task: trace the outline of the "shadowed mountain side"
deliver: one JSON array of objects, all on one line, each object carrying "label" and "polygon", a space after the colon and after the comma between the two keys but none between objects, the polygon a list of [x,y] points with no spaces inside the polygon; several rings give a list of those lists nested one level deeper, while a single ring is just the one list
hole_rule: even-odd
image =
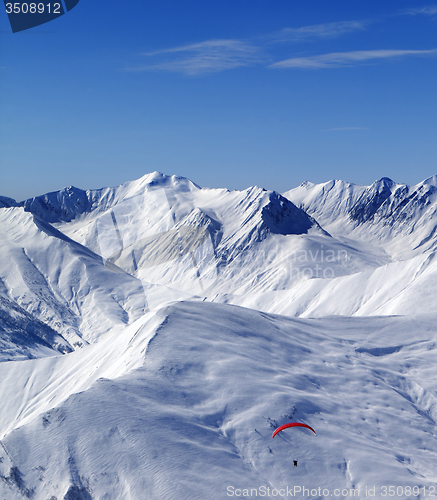
[{"label": "shadowed mountain side", "polygon": [[272,233],[285,235],[292,234],[307,234],[310,229],[314,226],[320,229],[321,233],[329,236],[317,223],[313,218],[309,216],[305,211],[297,207],[286,198],[275,192],[269,195],[270,202],[262,209],[262,218],[266,226]]},{"label": "shadowed mountain side", "polygon": [[53,223],[70,222],[83,214],[98,210],[107,210],[127,198],[133,197],[145,189],[155,190],[171,188],[176,185],[181,192],[187,192],[200,188],[186,178],[175,176],[166,176],[158,172],[154,172],[146,175],[137,181],[128,182],[116,188],[104,188],[96,190],[83,190],[73,186],[67,187],[59,191],[52,192],[25,200],[18,205],[25,207],[25,211],[30,212],[46,222]]},{"label": "shadowed mountain side", "polygon": [[7,296],[30,314],[64,337],[72,347],[77,348],[89,342],[93,342],[102,334],[108,331],[118,324],[125,325],[141,316],[147,309],[147,301],[144,291],[144,283],[109,262],[106,267],[101,257],[45,222],[19,208],[0,209],[0,229],[3,241],[0,250],[0,277],[3,282]]},{"label": "shadowed mountain side", "polygon": [[73,349],[65,339],[54,330],[28,313],[15,303],[0,294],[0,361],[7,361],[24,359],[28,359],[45,356],[53,356],[74,351]]},{"label": "shadowed mountain side", "polygon": [[19,206],[19,202],[18,204],[14,199],[6,197],[0,196],[0,208],[7,208]]}]

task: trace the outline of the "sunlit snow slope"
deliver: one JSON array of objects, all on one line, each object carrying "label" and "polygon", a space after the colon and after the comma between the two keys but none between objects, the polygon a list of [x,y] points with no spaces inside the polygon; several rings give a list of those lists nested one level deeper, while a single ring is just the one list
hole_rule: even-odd
[{"label": "sunlit snow slope", "polygon": [[[286,488],[359,489],[363,495],[366,487],[382,491],[383,486],[417,487],[429,489],[437,479],[437,401],[434,388],[436,353],[435,316],[419,318],[336,318],[316,320],[289,319],[224,305],[201,303],[179,303],[144,319],[144,328],[132,337],[133,346],[131,354],[119,345],[119,356],[134,360],[147,344],[141,363],[126,369],[125,375],[105,361],[108,346],[103,346],[100,358],[94,349],[94,364],[105,363],[105,378],[99,378],[88,390],[72,395],[52,409],[44,404],[30,421],[10,433],[2,440],[0,493],[6,498],[46,498],[227,499],[227,488]],[[23,393],[20,410],[27,413],[40,403],[46,390],[68,396],[67,377],[51,377],[54,363],[63,363],[62,372],[74,371],[76,378],[89,377],[89,365],[80,361],[77,352],[52,361],[42,360],[6,364],[0,366],[2,380]],[[317,436],[304,429],[288,429],[272,440],[273,429],[290,420],[304,422],[316,429]],[[2,412],[16,422],[15,403]],[[40,387],[33,395],[32,386]],[[147,327],[150,321],[158,326]],[[412,498],[404,494],[398,498]]]},{"label": "sunlit snow slope", "polygon": [[[353,496],[384,498],[385,487],[395,485],[397,498],[429,498],[437,493],[437,394],[436,389],[437,181],[435,176],[415,186],[405,186],[384,178],[367,187],[333,181],[318,186],[308,182],[282,195],[255,187],[242,191],[201,188],[187,179],[156,172],[114,188],[86,191],[71,187],[18,203],[0,196],[0,500],[219,499],[247,495],[285,497],[290,488],[295,498],[332,498],[339,491],[355,492]],[[284,431],[272,440],[273,429],[291,420],[310,424],[318,434],[297,428]]]}]

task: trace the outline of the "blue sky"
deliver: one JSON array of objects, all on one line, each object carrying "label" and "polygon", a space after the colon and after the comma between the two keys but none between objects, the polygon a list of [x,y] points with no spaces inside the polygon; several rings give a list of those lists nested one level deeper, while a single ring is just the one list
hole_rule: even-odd
[{"label": "blue sky", "polygon": [[322,182],[336,177],[364,185],[384,176],[413,185],[437,172],[437,4],[398,0],[284,0],[156,1],[132,0],[128,2],[82,0],[67,14],[51,22],[24,32],[12,34],[4,8],[0,8],[0,195],[21,199],[72,185],[85,189],[116,185],[155,170],[185,176],[202,186],[242,189],[253,184],[283,192],[307,180]]}]

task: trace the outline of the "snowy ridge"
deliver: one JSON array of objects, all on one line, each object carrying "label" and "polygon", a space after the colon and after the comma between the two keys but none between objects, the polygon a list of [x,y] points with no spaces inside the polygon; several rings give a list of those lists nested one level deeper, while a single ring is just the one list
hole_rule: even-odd
[{"label": "snowy ridge", "polygon": [[136,181],[128,182],[116,188],[104,188],[97,190],[82,190],[73,186],[70,186],[59,191],[49,193],[26,200],[20,204],[25,210],[50,223],[61,222],[69,222],[93,211],[105,211],[124,200],[134,197],[142,193],[145,188],[154,189],[169,187],[177,185],[180,192],[187,192],[200,188],[186,178],[175,176],[166,176],[158,172],[153,172]]},{"label": "snowy ridge", "polygon": [[382,178],[368,187],[358,186],[340,181],[332,181],[318,185],[306,183],[283,194],[289,199],[312,215],[326,228],[332,233],[368,241],[385,246],[393,257],[404,259],[421,252],[437,248],[436,220],[437,214],[437,194],[436,175],[414,186],[398,184],[387,178]]},{"label": "snowy ridge", "polygon": [[406,315],[419,313],[437,313],[437,302],[431,299],[436,293],[437,273],[437,262],[434,252],[403,261],[395,262],[364,271],[331,279],[315,279],[307,280],[288,290],[267,291],[255,294],[249,292],[243,295],[227,294],[218,294],[213,300],[217,302],[231,303],[271,313],[305,317],[321,317],[329,315],[360,316],[391,315]]},{"label": "snowy ridge", "polygon": [[[149,340],[155,335],[160,318],[156,319],[154,313],[149,313],[115,335],[106,335],[97,343],[87,346],[85,350],[75,351],[69,355],[49,357],[22,362],[0,363],[0,373],[4,382],[2,386],[2,399],[8,402],[8,410],[0,415],[0,435],[4,436],[14,429],[32,420],[38,415],[63,402],[71,395],[87,389],[100,377],[116,378],[142,365]],[[16,391],[19,386],[22,390]]]}]

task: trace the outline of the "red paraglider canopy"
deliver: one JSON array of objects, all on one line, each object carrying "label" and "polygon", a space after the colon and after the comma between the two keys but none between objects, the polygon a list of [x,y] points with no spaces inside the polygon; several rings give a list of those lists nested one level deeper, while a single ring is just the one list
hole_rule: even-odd
[{"label": "red paraglider canopy", "polygon": [[281,431],[287,428],[294,427],[302,427],[307,428],[316,434],[316,433],[314,430],[314,429],[307,425],[302,423],[298,423],[294,422],[295,423],[288,423],[281,426],[274,431],[272,438],[274,438],[276,434],[277,434]]}]

